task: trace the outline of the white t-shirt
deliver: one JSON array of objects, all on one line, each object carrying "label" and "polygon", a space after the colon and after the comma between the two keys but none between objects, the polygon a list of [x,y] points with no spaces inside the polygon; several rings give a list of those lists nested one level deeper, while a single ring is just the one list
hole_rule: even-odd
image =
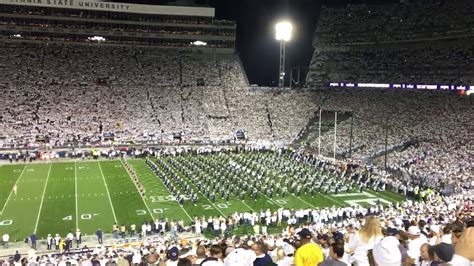
[{"label": "white t-shirt", "polygon": [[452,238],[451,234],[444,234],[441,239],[441,242],[448,244],[452,244]]},{"label": "white t-shirt", "polygon": [[280,266],[289,266],[293,265],[294,258],[292,257],[285,257],[281,260],[276,262],[277,265]]},{"label": "white t-shirt", "polygon": [[380,236],[373,237],[366,243],[361,240],[359,233],[358,233],[349,239],[348,247],[352,250],[353,250],[354,254],[352,256],[352,260],[357,263],[358,266],[369,266],[368,255],[368,251],[374,248],[375,244],[377,244],[383,237],[382,235]]},{"label": "white t-shirt", "polygon": [[419,258],[421,255],[420,249],[423,244],[428,242],[427,241],[426,236],[425,238],[419,237],[419,238],[412,240],[409,241],[408,246],[407,253],[409,257],[415,260],[415,264],[418,265],[419,263]]}]

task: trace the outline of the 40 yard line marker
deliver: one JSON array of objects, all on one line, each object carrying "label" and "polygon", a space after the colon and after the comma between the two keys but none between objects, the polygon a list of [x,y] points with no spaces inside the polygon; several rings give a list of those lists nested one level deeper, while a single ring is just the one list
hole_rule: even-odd
[{"label": "40 yard line marker", "polygon": [[115,223],[118,223],[115,213],[115,212],[111,199],[107,184],[99,161],[97,161],[102,177],[102,178],[104,182],[107,193],[109,200],[112,211],[114,218]]},{"label": "40 yard line marker", "polygon": [[75,199],[76,219],[76,230],[79,229],[78,220],[78,193],[77,187],[78,189],[77,182],[77,160],[74,160],[74,170],[75,188]]},{"label": "40 yard line marker", "polygon": [[[10,193],[1,211],[0,212],[0,216],[4,211],[5,207],[6,207],[9,200],[13,192],[13,188],[10,192]],[[28,164],[26,164],[16,181],[14,185],[15,186],[16,186],[19,180],[22,176],[25,171],[26,167],[27,169]]]},{"label": "40 yard line marker", "polygon": [[44,199],[44,197],[46,190],[50,174],[52,166],[52,162],[51,161],[47,176],[45,184],[42,195],[41,199],[40,206],[38,213],[36,222],[35,227],[33,232],[36,234],[39,221],[41,212]]}]

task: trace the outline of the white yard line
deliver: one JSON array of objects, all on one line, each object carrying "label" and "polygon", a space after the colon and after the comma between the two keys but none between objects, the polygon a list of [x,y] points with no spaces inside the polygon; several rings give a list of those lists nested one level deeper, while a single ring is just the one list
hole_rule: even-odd
[{"label": "white yard line", "polygon": [[41,199],[40,206],[37,217],[35,227],[33,232],[36,234],[39,221],[42,208],[44,200],[45,193],[46,191],[49,178],[52,167],[52,162],[50,162],[50,165],[47,176],[43,191]]},{"label": "white yard line", "polygon": [[246,206],[252,211],[255,212],[255,210],[251,207],[248,205],[243,201],[239,199],[241,203],[242,203]]},{"label": "white yard line", "polygon": [[290,195],[299,200],[305,203],[313,208],[315,208],[317,207],[312,204],[306,201],[301,198],[294,195],[290,193]]},{"label": "white yard line", "polygon": [[75,199],[76,221],[76,230],[79,229],[78,220],[78,194],[77,177],[77,160],[74,160],[74,170],[75,188]]},{"label": "white yard line", "polygon": [[329,197],[322,193],[318,192],[319,194],[334,202],[335,202],[342,206],[346,206],[347,204],[342,203],[334,199]]},{"label": "white yard line", "polygon": [[228,217],[219,209],[221,208],[219,208],[206,197],[203,193],[199,191],[199,193],[203,196],[204,196],[205,199],[218,211],[225,217]]},{"label": "white yard line", "polygon": [[[124,163],[121,159],[120,161],[128,176],[132,182],[135,186],[135,187],[141,198],[149,213],[153,219],[154,220],[156,219],[145,200],[143,196],[140,192],[137,185],[132,178],[129,172],[128,172]],[[133,168],[131,165],[129,166]]]},{"label": "white yard line", "polygon": [[114,218],[115,223],[118,223],[115,212],[110,195],[105,177],[101,167],[100,162],[97,162],[99,166],[100,171],[104,182],[107,193],[109,200],[109,201],[112,211]]},{"label": "white yard line", "polygon": [[[1,211],[0,210],[0,215],[4,212],[4,208],[5,209],[10,198],[13,192],[13,188],[10,192],[10,193]],[[19,180],[23,174],[28,165],[29,164],[26,164],[16,181],[14,185],[15,186],[16,186]]]},{"label": "white yard line", "polygon": [[285,207],[276,201],[270,198],[262,193],[262,195],[264,195],[269,201],[270,202],[276,205],[280,206],[280,208],[285,208]]},{"label": "white yard line", "polygon": [[[192,217],[189,214],[184,208],[181,204],[178,203],[178,204],[183,211],[187,216],[191,222],[193,221]],[[157,178],[162,183],[165,188],[166,188],[166,187],[163,181],[157,176],[156,175],[156,174],[151,171],[151,168],[150,170],[155,178]],[[167,193],[171,196],[174,196],[170,194],[172,193]]]},{"label": "white yard line", "polygon": [[393,203],[394,202],[398,202],[398,200],[389,196],[386,196],[379,192],[375,191],[372,191],[368,193],[374,192],[381,197],[384,198],[389,201]]}]

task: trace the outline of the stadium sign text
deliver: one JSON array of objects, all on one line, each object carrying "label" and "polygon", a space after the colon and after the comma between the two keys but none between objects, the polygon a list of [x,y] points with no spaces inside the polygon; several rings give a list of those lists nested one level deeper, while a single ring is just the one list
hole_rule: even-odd
[{"label": "stadium sign text", "polygon": [[210,17],[214,17],[216,9],[208,7],[169,6],[165,5],[149,5],[129,3],[124,3],[110,2],[99,0],[0,0],[0,4],[41,7],[50,8],[62,8],[71,9],[90,10],[112,12],[121,12],[143,14],[165,15],[176,16],[191,16]]},{"label": "stadium sign text", "polygon": [[15,4],[31,4],[44,5],[52,7],[63,7],[67,6],[72,7],[78,7],[89,8],[109,10],[130,10],[130,4],[111,3],[95,2],[84,1],[66,0],[10,0],[10,3]]}]

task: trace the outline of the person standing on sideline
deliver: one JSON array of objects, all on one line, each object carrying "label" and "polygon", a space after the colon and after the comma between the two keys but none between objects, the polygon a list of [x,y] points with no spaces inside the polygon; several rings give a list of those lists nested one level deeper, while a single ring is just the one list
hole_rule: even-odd
[{"label": "person standing on sideline", "polygon": [[47,239],[47,250],[51,250],[52,245],[53,241],[53,239],[51,235],[52,234],[48,234]]},{"label": "person standing on sideline", "polygon": [[56,234],[54,240],[55,245],[55,249],[56,251],[59,250],[59,245],[61,238],[59,234]]},{"label": "person standing on sideline", "polygon": [[15,195],[17,195],[17,187],[16,183],[13,187],[14,196]]},{"label": "person standing on sideline", "polygon": [[8,248],[9,246],[9,236],[6,232],[4,235],[3,233],[2,239],[4,247],[4,248]]},{"label": "person standing on sideline", "polygon": [[130,237],[134,237],[136,232],[136,226],[135,224],[131,224],[130,229],[131,229],[130,232]]},{"label": "person standing on sideline", "polygon": [[102,244],[103,242],[103,240],[102,236],[103,238],[103,233],[101,229],[100,228],[96,231],[95,235],[96,233],[97,239],[99,244]]},{"label": "person standing on sideline", "polygon": [[37,237],[35,233],[33,233],[30,235],[30,239],[32,243],[31,244],[31,248],[36,249],[36,247]]},{"label": "person standing on sideline", "polygon": [[76,244],[78,249],[79,246],[82,242],[82,235],[79,228],[78,230],[77,228],[76,233]]},{"label": "person standing on sideline", "polygon": [[120,233],[122,238],[125,239],[126,231],[126,227],[123,223],[120,228]]},{"label": "person standing on sideline", "polygon": [[119,238],[118,236],[119,232],[119,228],[117,224],[118,223],[114,223],[113,228],[113,235],[114,239],[118,239]]}]

